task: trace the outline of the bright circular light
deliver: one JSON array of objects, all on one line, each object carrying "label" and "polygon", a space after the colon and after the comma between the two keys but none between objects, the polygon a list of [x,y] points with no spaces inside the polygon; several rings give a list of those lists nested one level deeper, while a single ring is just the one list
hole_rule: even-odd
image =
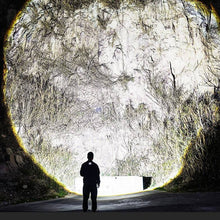
[{"label": "bright circular light", "polygon": [[68,1],[42,0],[32,0],[27,6],[16,21],[7,40],[7,46],[5,50],[8,73],[6,79],[6,100],[9,107],[17,135],[21,138],[25,148],[46,170],[49,174],[65,185],[71,192],[75,190],[74,179],[79,176],[80,165],[84,162],[88,151],[94,151],[94,161],[99,165],[102,176],[152,176],[151,188],[162,185],[170,179],[175,177],[181,168],[181,158],[188,143],[200,127],[199,121],[193,122],[194,129],[190,132],[182,134],[184,122],[180,122],[180,112],[185,101],[189,98],[190,94],[200,94],[209,90],[204,79],[208,75],[210,80],[218,70],[219,52],[219,38],[217,21],[213,13],[209,15],[204,7],[197,8],[192,2],[180,0],[136,1],[123,1],[117,8],[113,8],[105,1],[85,1],[84,5],[75,5]]}]

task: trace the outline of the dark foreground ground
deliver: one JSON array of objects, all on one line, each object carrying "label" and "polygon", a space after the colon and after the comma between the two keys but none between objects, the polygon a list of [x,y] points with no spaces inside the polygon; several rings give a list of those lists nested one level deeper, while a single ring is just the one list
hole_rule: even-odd
[{"label": "dark foreground ground", "polygon": [[[146,192],[129,195],[113,197],[98,197],[98,208],[97,212],[216,212],[214,213],[220,212],[220,192],[195,192],[179,193],[175,193],[156,191],[148,191]],[[0,207],[0,212],[78,212],[82,212],[82,196],[74,195],[66,198],[35,202],[25,203]],[[89,203],[89,210],[92,204]]]}]

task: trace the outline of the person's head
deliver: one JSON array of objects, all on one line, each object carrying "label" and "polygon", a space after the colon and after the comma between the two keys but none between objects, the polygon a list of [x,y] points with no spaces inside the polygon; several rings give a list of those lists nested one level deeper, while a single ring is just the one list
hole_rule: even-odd
[{"label": "person's head", "polygon": [[87,155],[88,160],[91,161],[92,161],[94,156],[93,152],[89,152]]}]

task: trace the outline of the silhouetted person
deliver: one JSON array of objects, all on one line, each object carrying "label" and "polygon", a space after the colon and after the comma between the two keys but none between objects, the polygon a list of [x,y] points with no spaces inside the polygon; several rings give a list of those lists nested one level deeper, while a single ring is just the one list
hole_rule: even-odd
[{"label": "silhouetted person", "polygon": [[85,213],[88,209],[88,201],[90,193],[91,193],[92,207],[92,211],[94,211],[95,212],[97,208],[97,187],[99,187],[100,183],[100,171],[98,165],[95,163],[93,161],[94,154],[91,152],[90,151],[87,155],[88,161],[82,164],[80,172],[80,175],[83,176],[83,210]]}]

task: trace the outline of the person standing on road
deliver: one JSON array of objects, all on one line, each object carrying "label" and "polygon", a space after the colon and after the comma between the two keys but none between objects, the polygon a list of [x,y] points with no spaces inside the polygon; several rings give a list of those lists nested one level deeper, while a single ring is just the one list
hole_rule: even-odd
[{"label": "person standing on road", "polygon": [[89,152],[87,155],[88,161],[82,164],[80,171],[80,174],[83,178],[83,210],[85,213],[88,209],[88,201],[90,193],[91,193],[92,206],[92,210],[94,213],[97,209],[97,187],[101,186],[100,185],[100,172],[99,168],[97,164],[93,162],[93,158],[94,156],[93,152]]}]

